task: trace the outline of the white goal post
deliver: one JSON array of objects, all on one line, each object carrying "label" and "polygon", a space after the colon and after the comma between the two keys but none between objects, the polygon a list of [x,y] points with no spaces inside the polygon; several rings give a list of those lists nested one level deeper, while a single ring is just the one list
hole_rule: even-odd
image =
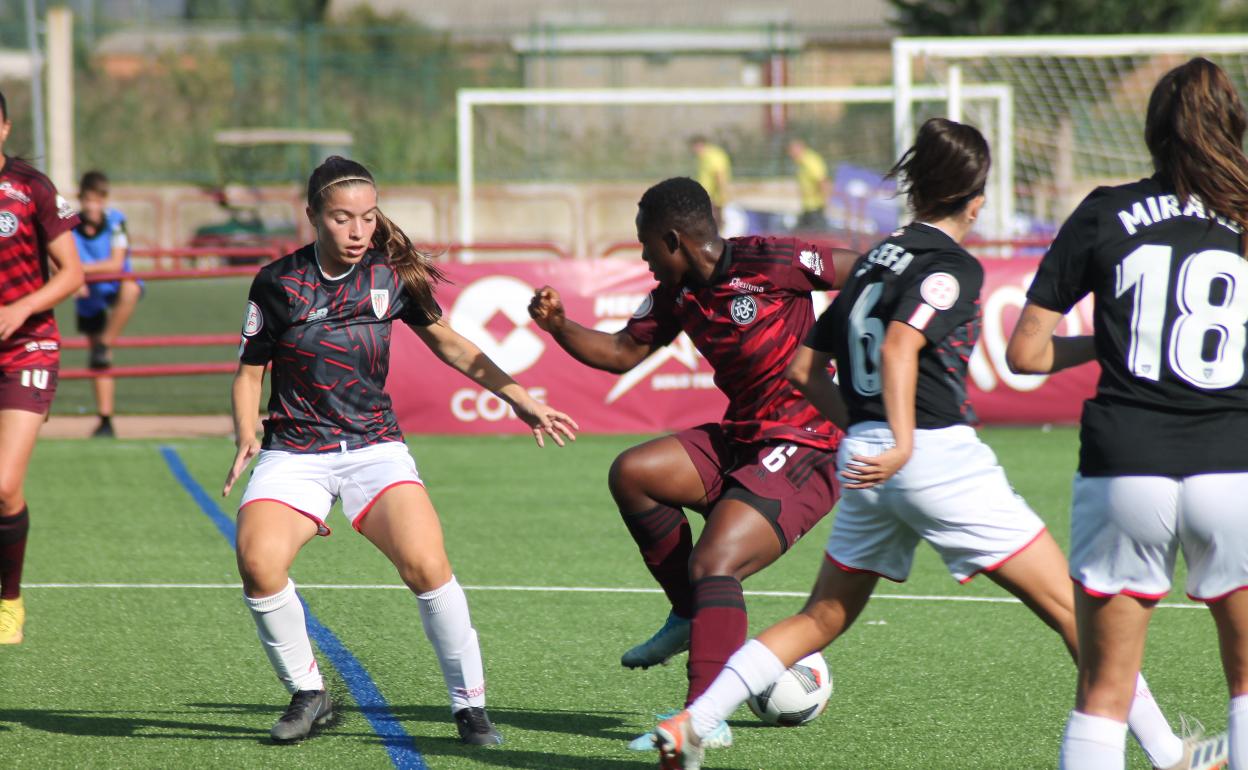
[{"label": "white goal post", "polygon": [[[458,239],[465,245],[473,244],[476,233],[475,208],[474,109],[483,106],[555,106],[573,109],[579,106],[596,105],[624,106],[629,105],[658,106],[808,104],[894,104],[894,88],[887,86],[858,87],[805,87],[704,89],[682,88],[554,89],[460,89],[457,94]],[[947,102],[956,97],[958,107],[972,100],[989,102],[995,119],[991,131],[1000,146],[1012,146],[1014,130],[1010,89],[1002,84],[968,84],[953,92],[944,85],[923,85],[911,87],[907,97],[911,103]],[[1013,215],[1011,163],[994,164],[995,215],[993,222],[994,233],[1005,233]]]},{"label": "white goal post", "polygon": [[1051,225],[1061,221],[1087,191],[1098,184],[1117,183],[1152,173],[1151,162],[1143,141],[1142,130],[1148,97],[1161,74],[1194,56],[1205,56],[1221,65],[1241,91],[1248,87],[1248,35],[1192,35],[1052,36],[952,38],[897,38],[892,42],[894,89],[893,142],[897,152],[907,147],[914,133],[919,89],[933,84],[944,86],[949,93],[948,115],[956,120],[966,93],[979,82],[1009,85],[1017,127],[1012,143],[994,142],[995,163],[1014,165],[1020,219]]}]

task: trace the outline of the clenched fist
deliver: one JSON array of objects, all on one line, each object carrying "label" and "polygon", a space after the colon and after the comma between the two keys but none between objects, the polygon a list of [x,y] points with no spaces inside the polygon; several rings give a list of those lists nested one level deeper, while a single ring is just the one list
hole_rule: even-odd
[{"label": "clenched fist", "polygon": [[561,330],[566,319],[565,312],[560,296],[556,290],[549,286],[544,286],[535,293],[527,310],[540,329],[552,334]]}]

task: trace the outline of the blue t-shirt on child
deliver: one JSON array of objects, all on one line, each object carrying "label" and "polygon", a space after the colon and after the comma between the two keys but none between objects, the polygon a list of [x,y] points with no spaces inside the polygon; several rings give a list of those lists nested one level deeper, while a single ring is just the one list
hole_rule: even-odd
[{"label": "blue t-shirt on child", "polygon": [[[99,263],[108,260],[113,250],[118,247],[127,249],[122,271],[131,272],[129,246],[125,216],[115,209],[106,209],[104,225],[92,235],[87,235],[84,231],[88,226],[84,220],[72,230],[81,260],[85,264]],[[89,297],[76,299],[77,314],[89,318],[105,311],[114,300],[120,288],[119,281],[89,283]]]}]

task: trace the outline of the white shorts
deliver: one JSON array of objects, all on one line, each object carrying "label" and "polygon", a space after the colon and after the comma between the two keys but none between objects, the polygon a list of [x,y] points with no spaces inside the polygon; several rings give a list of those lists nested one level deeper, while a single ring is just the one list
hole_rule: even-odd
[{"label": "white shorts", "polygon": [[279,502],[317,522],[319,535],[326,536],[332,531],[324,523],[335,501],[341,498],[345,516],[357,531],[376,500],[392,487],[408,483],[424,485],[405,443],[388,442],[372,446],[343,452],[307,454],[262,449],[243,495],[239,510],[251,503],[264,500]]},{"label": "white shorts", "polygon": [[[847,571],[873,573],[900,583],[908,577],[919,540],[926,540],[940,555],[953,577],[963,584],[980,572],[994,570],[1035,541],[1045,531],[1045,524],[1012,489],[991,448],[984,444],[971,426],[952,426],[947,428],[915,431],[914,450],[908,462],[885,484],[868,489],[843,489],[827,548],[828,559]],[[851,456],[877,456],[895,444],[886,422],[867,422],[853,426],[840,445],[837,462],[842,471]]]},{"label": "white shorts", "polygon": [[1248,519],[1243,512],[1248,496],[1248,473],[1216,473],[1179,478],[1155,476],[1074,477],[1072,511],[1071,576],[1090,595],[1102,597],[1123,594],[1146,599],[1159,599],[1169,592],[1178,549],[1182,549],[1188,570],[1186,588],[1189,598],[1212,603],[1248,585]]}]

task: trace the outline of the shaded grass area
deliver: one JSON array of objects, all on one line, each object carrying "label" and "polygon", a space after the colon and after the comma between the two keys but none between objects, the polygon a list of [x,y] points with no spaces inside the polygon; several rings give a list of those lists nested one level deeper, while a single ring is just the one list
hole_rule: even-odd
[{"label": "shaded grass area", "polygon": [[[386,752],[333,670],[321,659],[342,712],[337,724],[313,741],[278,748],[265,739],[287,697],[269,668],[237,588],[29,588],[28,642],[0,653],[0,752],[12,767],[389,767]],[[732,719],[737,745],[709,755],[707,768],[982,768],[1055,766],[1062,724],[1073,699],[1074,671],[1058,639],[1020,605],[889,600],[882,595],[1004,596],[986,579],[960,588],[924,546],[907,585],[885,585],[854,628],[826,652],[836,687],[828,712],[809,727],[787,730],[763,727],[743,708]],[[642,673],[621,669],[618,654],[656,629],[667,610],[660,594],[468,592],[486,659],[492,713],[508,742],[493,750],[458,745],[434,656],[421,631],[414,599],[404,590],[306,589],[308,605],[362,661],[433,768],[651,768],[655,758],[626,751],[623,743],[652,725],[654,713],[677,705],[683,693],[684,661]],[[652,586],[610,502],[604,477],[611,458],[636,438],[584,436],[571,450],[537,450],[521,437],[414,437],[409,441],[441,515],[457,576],[467,586]],[[232,554],[224,540],[166,470],[156,443],[45,441],[38,448],[29,484],[33,526],[26,580],[31,583],[237,583]],[[1211,623],[1203,610],[1163,609],[1156,614],[1145,667],[1154,691],[1173,722],[1187,712],[1215,730],[1225,725],[1225,696]],[[1075,431],[985,430],[1016,486],[1065,544]],[[309,543],[293,570],[297,583],[398,585],[391,566],[334,513],[334,536]],[[805,592],[813,578],[831,521],[825,521],[778,563],[747,583],[746,589]],[[174,442],[196,480],[215,495],[232,454],[228,440]],[[751,629],[756,631],[801,607],[798,597],[750,597]],[[1141,752],[1132,747],[1131,768],[1147,768]]]}]

